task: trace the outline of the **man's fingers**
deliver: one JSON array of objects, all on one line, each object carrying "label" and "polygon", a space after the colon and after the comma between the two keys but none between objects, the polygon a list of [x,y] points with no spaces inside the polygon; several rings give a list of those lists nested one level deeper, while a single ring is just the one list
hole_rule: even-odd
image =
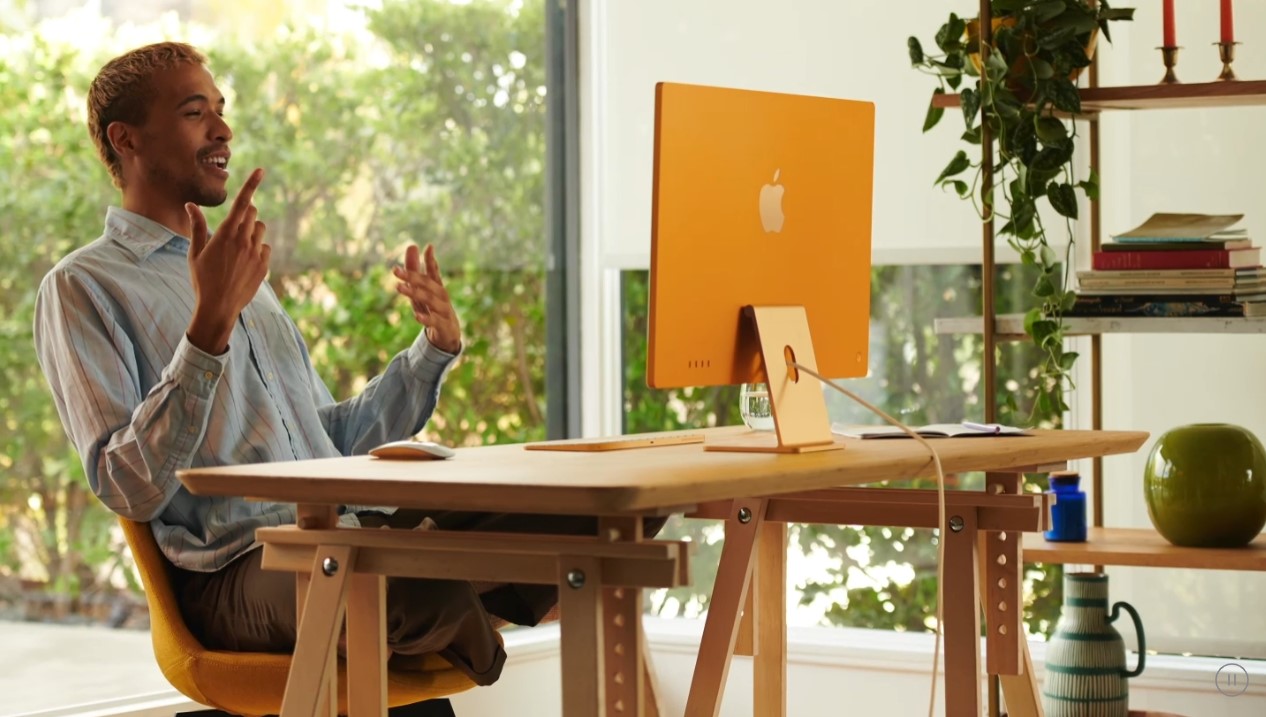
[{"label": "man's fingers", "polygon": [[247,207],[240,221],[238,228],[239,235],[241,240],[253,245],[257,242],[255,235],[258,213],[256,208],[253,204]]},{"label": "man's fingers", "polygon": [[419,252],[417,246],[411,243],[407,248],[405,262],[405,271],[412,273],[420,270]]},{"label": "man's fingers", "polygon": [[438,263],[435,257],[435,252],[432,244],[428,244],[426,248],[425,255],[427,273],[430,278],[438,283],[443,284]]},{"label": "man's fingers", "polygon": [[260,247],[261,252],[266,248],[271,252],[271,247],[263,243],[263,239],[267,230],[266,224],[261,221],[255,221],[253,231],[251,237],[252,245]]},{"label": "man's fingers", "polygon": [[264,170],[256,167],[248,177],[236,197],[228,215],[225,220],[226,224],[235,225],[240,223],[248,207],[251,207],[255,191],[262,181]]},{"label": "man's fingers", "polygon": [[270,261],[272,249],[271,245],[265,243],[260,245],[260,258],[263,269],[264,275],[267,275],[268,267]]},{"label": "man's fingers", "polygon": [[437,287],[433,284],[427,285],[416,283],[401,282],[397,284],[397,291],[416,301],[420,301],[430,305],[448,305],[447,296],[442,287]]},{"label": "man's fingers", "polygon": [[196,257],[200,255],[207,242],[207,226],[205,217],[197,206],[192,203],[186,203],[185,206],[186,211],[192,222],[190,257]]},{"label": "man's fingers", "polygon": [[447,298],[447,291],[442,282],[436,277],[419,272],[411,272],[397,266],[393,271],[394,275],[402,282],[415,286],[424,287],[434,295]]}]

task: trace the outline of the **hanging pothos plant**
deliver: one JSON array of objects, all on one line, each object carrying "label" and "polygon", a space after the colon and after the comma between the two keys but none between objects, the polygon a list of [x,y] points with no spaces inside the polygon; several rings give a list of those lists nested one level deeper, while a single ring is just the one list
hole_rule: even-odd
[{"label": "hanging pothos plant", "polygon": [[[991,191],[986,191],[979,151],[957,151],[935,182],[971,201],[982,219],[991,215],[1004,221],[997,230],[1020,255],[1024,263],[1041,268],[1033,291],[1035,305],[1026,313],[1025,328],[1044,356],[1038,372],[1036,411],[1047,414],[1068,409],[1064,399],[1077,353],[1063,351],[1063,315],[1074,303],[1067,276],[1074,244],[1073,223],[1078,217],[1078,189],[1094,202],[1098,196],[1098,178],[1092,170],[1084,179],[1078,179],[1073,164],[1077,125],[1062,119],[1082,111],[1076,76],[1090,63],[1099,32],[1110,42],[1109,22],[1133,19],[1133,9],[1113,9],[1103,0],[991,0],[993,37],[983,67],[980,58],[979,22],[950,15],[934,37],[941,54],[928,54],[915,36],[907,40],[912,66],[938,79],[923,127],[926,133],[940,121],[945,110],[936,106],[937,96],[958,91],[965,125],[962,141],[980,146],[985,125],[996,150]],[[1060,216],[1060,228],[1048,227],[1038,207],[1043,200]],[[1066,237],[1062,258],[1056,251],[1057,237]],[[1013,397],[1007,396],[1009,409],[1016,410]]]}]

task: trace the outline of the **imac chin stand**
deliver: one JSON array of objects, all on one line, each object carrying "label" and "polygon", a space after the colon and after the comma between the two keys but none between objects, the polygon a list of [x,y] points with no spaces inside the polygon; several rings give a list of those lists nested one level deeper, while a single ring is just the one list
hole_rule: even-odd
[{"label": "imac chin stand", "polygon": [[775,431],[753,431],[739,436],[705,443],[705,449],[711,451],[782,453],[803,453],[842,449],[844,443],[835,441],[831,432],[822,386],[816,378],[800,374],[793,362],[818,370],[805,309],[801,306],[747,306],[744,314],[753,319],[761,349],[762,360],[766,375],[775,427]]}]

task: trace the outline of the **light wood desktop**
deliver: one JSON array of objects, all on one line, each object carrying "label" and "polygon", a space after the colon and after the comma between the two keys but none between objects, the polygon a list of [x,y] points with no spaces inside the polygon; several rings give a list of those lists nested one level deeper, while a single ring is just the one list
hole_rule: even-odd
[{"label": "light wood desktop", "polygon": [[[299,526],[259,530],[267,567],[296,571],[302,590],[299,634],[283,715],[331,714],[328,698],[337,637],[346,609],[352,716],[384,713],[383,576],[390,574],[478,580],[548,582],[560,585],[563,704],[565,717],[658,714],[654,701],[643,698],[647,682],[640,625],[640,588],[685,584],[685,547],[672,541],[643,540],[639,516],[679,512],[726,519],[727,534],[686,714],[716,715],[744,604],[755,621],[739,648],[755,654],[757,715],[785,714],[785,522],[934,526],[937,518],[935,491],[851,487],[934,475],[928,452],[914,441],[849,441],[845,450],[798,455],[713,452],[694,444],[615,452],[529,452],[520,444],[463,449],[450,461],[392,461],[357,457],[185,470],[179,478],[196,495],[234,495],[299,504]],[[1133,452],[1147,439],[1142,432],[1036,431],[1028,438],[935,440],[946,474],[988,470],[986,492],[949,492],[951,530],[946,546],[946,715],[980,715],[979,623],[983,594],[989,634],[988,668],[1003,678],[1012,715],[1040,714],[1020,626],[1021,531],[1038,531],[1045,523],[1045,498],[1019,492],[1020,472],[1056,470],[1070,460]],[[599,535],[592,538],[405,531],[334,529],[335,507],[344,504],[602,516]],[[737,428],[706,431],[709,439],[733,436]],[[761,573],[749,593],[753,563]]]}]

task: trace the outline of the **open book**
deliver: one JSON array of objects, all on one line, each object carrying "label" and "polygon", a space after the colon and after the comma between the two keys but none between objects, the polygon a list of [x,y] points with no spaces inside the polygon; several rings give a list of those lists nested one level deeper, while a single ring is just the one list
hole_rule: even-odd
[{"label": "open book", "polygon": [[[1027,435],[1023,429],[999,424],[948,423],[911,427],[921,436],[927,438],[1007,436],[1018,436]],[[834,434],[846,437],[866,439],[879,438],[910,438],[908,434],[899,427],[888,425],[881,426],[833,423],[832,430]]]},{"label": "open book", "polygon": [[1115,235],[1114,239],[1120,243],[1144,243],[1160,241],[1179,242],[1196,242],[1247,239],[1246,229],[1232,229],[1233,225],[1243,219],[1244,214],[1220,215],[1161,213],[1155,213],[1142,224],[1124,233]]}]

